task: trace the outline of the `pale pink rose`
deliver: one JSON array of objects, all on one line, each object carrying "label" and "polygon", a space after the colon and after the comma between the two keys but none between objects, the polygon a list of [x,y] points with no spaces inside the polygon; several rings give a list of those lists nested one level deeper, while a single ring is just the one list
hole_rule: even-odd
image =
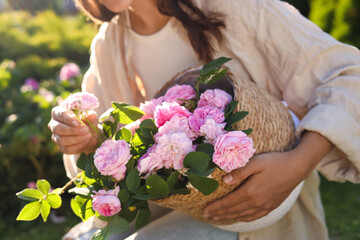
[{"label": "pale pink rose", "polygon": [[219,136],[225,133],[224,128],[226,124],[227,123],[217,123],[212,119],[208,119],[204,122],[206,123],[200,127],[200,136],[204,136],[205,137],[205,141],[204,142],[214,145],[217,138]]},{"label": "pale pink rose", "polygon": [[77,92],[79,93],[72,94],[65,99],[61,104],[64,107],[69,110],[74,111],[85,111],[92,110],[96,109],[99,105],[99,102],[97,97],[93,94],[86,92]]},{"label": "pale pink rose", "polygon": [[203,107],[208,106],[216,108],[222,111],[224,111],[227,104],[229,104],[232,100],[232,96],[226,92],[220,89],[215,89],[213,90],[209,89],[200,95],[200,98],[198,102],[198,107]]},{"label": "pale pink rose", "polygon": [[160,127],[165,124],[165,122],[169,121],[172,117],[176,115],[180,117],[186,117],[190,116],[191,113],[184,107],[180,106],[178,103],[174,102],[163,102],[162,105],[158,105],[155,110],[154,117],[155,123],[157,127]]},{"label": "pale pink rose", "polygon": [[147,119],[154,118],[154,113],[157,106],[162,104],[163,100],[163,97],[158,97],[160,98],[153,99],[149,101],[145,101],[144,103],[140,103],[140,105],[139,109],[143,111],[145,114],[140,118],[143,119]]},{"label": "pale pink rose", "polygon": [[29,88],[30,91],[35,91],[39,88],[39,84],[37,80],[33,78],[27,78],[25,81],[24,85],[22,85],[28,88]]},{"label": "pale pink rose", "polygon": [[106,191],[107,190],[103,190],[95,191],[95,195],[92,195],[92,206],[93,210],[97,211],[100,215],[109,217],[114,215],[120,212],[121,210],[121,204],[118,195],[120,189],[118,185],[115,189]]},{"label": "pale pink rose", "polygon": [[139,170],[140,174],[141,175],[145,173],[147,173],[145,177],[146,178],[151,175],[156,173],[156,170],[158,170],[164,167],[163,162],[163,160],[156,156],[155,152],[156,150],[156,144],[154,144],[148,149],[146,154],[145,154],[138,160],[138,164],[137,169]]},{"label": "pale pink rose", "polygon": [[195,99],[196,95],[196,93],[194,89],[189,85],[176,85],[167,90],[166,94],[164,96],[164,101],[169,102],[176,102],[181,105],[182,103],[183,105],[184,101],[178,99],[188,100]]},{"label": "pale pink rose", "polygon": [[94,163],[99,172],[103,175],[110,176],[114,177],[117,181],[124,179],[126,170],[126,165],[131,157],[129,144],[123,140],[105,140],[102,144],[95,152],[94,159]]},{"label": "pale pink rose", "polygon": [[184,157],[190,152],[192,152],[194,148],[193,149],[192,141],[187,137],[185,133],[172,133],[172,134],[160,136],[157,140],[157,145],[155,153],[158,158],[164,162],[164,167],[168,169],[173,168],[180,171],[184,170],[183,161]]},{"label": "pale pink rose", "polygon": [[202,125],[204,125],[207,119],[212,119],[216,122],[215,123],[219,124],[223,123],[225,119],[224,114],[223,112],[218,109],[210,107],[206,106],[208,107],[202,107],[195,109],[194,113],[188,118],[189,120],[189,125],[191,129],[195,132],[199,134],[200,129]]},{"label": "pale pink rose", "polygon": [[253,155],[256,150],[253,147],[253,142],[251,138],[247,136],[244,132],[240,131],[232,131],[224,134],[218,137],[214,149],[215,151],[213,155],[213,162],[219,166],[223,170],[227,172],[231,172],[231,171],[239,168],[245,166]]},{"label": "pale pink rose", "polygon": [[59,76],[61,81],[69,80],[70,79],[80,75],[81,72],[79,66],[74,63],[67,63],[61,68],[60,72],[60,76]]},{"label": "pale pink rose", "polygon": [[169,121],[165,122],[165,124],[159,128],[158,133],[154,136],[155,138],[156,139],[161,136],[165,134],[168,135],[172,133],[176,133],[181,132],[185,133],[189,139],[194,140],[196,139],[196,137],[195,133],[191,130],[189,125],[188,122],[188,118],[184,117],[174,116]]}]

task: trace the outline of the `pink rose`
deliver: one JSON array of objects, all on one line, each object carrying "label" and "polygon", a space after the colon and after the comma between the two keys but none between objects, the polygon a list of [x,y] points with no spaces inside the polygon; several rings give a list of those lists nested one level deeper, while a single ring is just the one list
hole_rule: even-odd
[{"label": "pink rose", "polygon": [[102,144],[95,152],[94,159],[94,163],[99,172],[103,175],[110,176],[114,177],[117,181],[124,179],[126,170],[126,165],[131,157],[129,144],[123,140],[105,140]]},{"label": "pink rose", "polygon": [[37,187],[35,182],[33,181],[31,181],[27,183],[27,188],[36,189]]},{"label": "pink rose", "polygon": [[194,89],[189,85],[176,85],[167,90],[166,94],[164,96],[164,101],[169,102],[176,102],[181,105],[181,104],[185,103],[181,100],[178,99],[188,100],[195,99],[196,95],[196,93]]},{"label": "pink rose", "polygon": [[195,132],[199,132],[202,125],[204,125],[207,119],[212,119],[216,122],[215,123],[219,124],[223,123],[225,119],[224,114],[223,112],[218,109],[210,107],[202,107],[195,109],[194,113],[190,116],[189,117],[189,125],[191,129]]},{"label": "pink rose", "polygon": [[97,97],[93,94],[85,92],[77,92],[79,93],[72,94],[68,97],[62,102],[62,106],[72,111],[85,111],[92,110],[96,109],[99,105],[99,102]]},{"label": "pink rose", "polygon": [[232,96],[223,90],[218,89],[210,90],[212,89],[206,91],[200,95],[200,98],[198,102],[198,107],[203,107],[208,106],[216,108],[222,111],[224,111],[227,104],[229,104],[232,100]]},{"label": "pink rose", "polygon": [[136,130],[137,129],[139,128],[141,121],[142,123],[141,119],[139,119],[135,121],[124,126],[125,128],[129,130],[132,134],[133,135],[135,134]]},{"label": "pink rose", "polygon": [[155,153],[158,158],[164,162],[164,167],[168,169],[173,168],[180,171],[184,170],[183,161],[184,157],[190,152],[194,151],[193,145],[191,140],[187,137],[185,133],[175,133],[167,135],[160,136],[157,140],[157,145]]},{"label": "pink rose", "polygon": [[245,166],[253,155],[256,150],[253,147],[253,142],[251,138],[247,136],[244,132],[240,131],[232,131],[224,134],[219,137],[216,141],[213,157],[213,162],[219,166],[223,170],[227,172],[231,172],[231,171],[241,167]]},{"label": "pink rose", "polygon": [[162,126],[174,116],[176,115],[180,117],[187,117],[191,114],[186,108],[179,105],[178,103],[174,102],[163,102],[162,105],[157,106],[155,111],[154,116],[155,123],[157,127],[161,127]]},{"label": "pink rose", "polygon": [[92,205],[93,210],[97,211],[100,215],[109,217],[114,215],[120,212],[121,210],[121,204],[118,195],[120,189],[118,185],[115,189],[111,190],[108,191],[104,190],[95,191],[95,195],[92,195]]},{"label": "pink rose", "polygon": [[60,72],[60,76],[59,76],[61,81],[69,80],[70,79],[80,75],[81,72],[79,66],[74,63],[67,63],[61,68]]},{"label": "pink rose", "polygon": [[208,119],[204,122],[206,123],[200,127],[200,136],[204,136],[205,137],[205,141],[204,142],[214,145],[217,138],[219,136],[225,133],[224,128],[226,124],[227,123],[217,123],[212,119]]},{"label": "pink rose", "polygon": [[165,134],[168,135],[172,133],[176,133],[181,132],[185,133],[189,139],[194,140],[196,139],[196,137],[195,133],[191,130],[189,125],[188,122],[188,118],[184,117],[174,116],[169,121],[165,122],[165,124],[159,128],[158,133],[154,136],[155,138],[156,139],[161,136]]},{"label": "pink rose", "polygon": [[158,97],[160,98],[149,100],[151,101],[145,101],[144,103],[140,103],[140,110],[142,110],[145,114],[140,118],[143,119],[147,119],[154,118],[154,113],[157,106],[162,104],[163,100],[163,97]]},{"label": "pink rose", "polygon": [[149,148],[146,154],[145,154],[138,160],[138,164],[137,168],[141,174],[147,173],[148,174],[144,177],[146,178],[151,175],[154,174],[155,174],[155,172],[163,167],[163,161],[157,157],[155,153],[156,149],[156,144],[155,144]]}]

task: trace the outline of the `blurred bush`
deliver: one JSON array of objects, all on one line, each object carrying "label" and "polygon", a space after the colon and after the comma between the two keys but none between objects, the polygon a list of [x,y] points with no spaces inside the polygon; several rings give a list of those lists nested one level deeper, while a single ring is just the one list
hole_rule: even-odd
[{"label": "blurred bush", "polygon": [[62,156],[54,144],[50,141],[51,134],[47,127],[51,114],[51,109],[70,93],[80,90],[81,74],[73,78],[66,80],[58,78],[60,70],[66,63],[73,62],[81,66],[82,72],[87,69],[89,58],[89,48],[91,41],[97,30],[93,25],[86,23],[83,16],[60,17],[51,11],[40,12],[35,15],[20,11],[0,13],[0,142],[0,175],[2,179],[0,186],[0,194],[6,204],[0,205],[0,215],[19,209],[19,202],[14,200],[16,192],[25,188],[27,183],[42,178],[48,178],[55,186],[60,186],[67,181],[62,161]]},{"label": "blurred bush", "polygon": [[309,18],[324,30],[340,41],[346,43],[356,46],[358,48],[360,48],[360,0],[311,0],[311,12]]}]

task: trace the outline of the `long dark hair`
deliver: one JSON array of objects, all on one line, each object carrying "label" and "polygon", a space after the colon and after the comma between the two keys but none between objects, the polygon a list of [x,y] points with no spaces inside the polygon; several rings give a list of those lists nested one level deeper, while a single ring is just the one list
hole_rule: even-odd
[{"label": "long dark hair", "polygon": [[[193,48],[196,52],[200,60],[206,62],[213,60],[214,51],[214,47],[211,40],[212,38],[216,39],[218,43],[221,43],[223,35],[220,29],[225,27],[225,23],[222,19],[222,14],[210,12],[206,14],[193,4],[191,0],[157,0],[157,6],[160,12],[165,15],[172,16],[179,20],[187,31],[189,39]],[[76,0],[78,7],[86,13],[94,22],[99,23],[110,21],[116,14],[108,9],[96,0]]]}]

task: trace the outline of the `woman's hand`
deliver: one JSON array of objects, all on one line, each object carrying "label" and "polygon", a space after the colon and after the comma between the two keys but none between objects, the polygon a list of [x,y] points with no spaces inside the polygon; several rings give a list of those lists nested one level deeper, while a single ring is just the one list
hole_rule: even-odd
[{"label": "woman's hand", "polygon": [[[90,130],[88,126],[83,126],[79,121],[74,114],[61,106],[58,106],[52,109],[52,117],[48,125],[49,128],[52,132],[52,139],[58,146],[61,152],[68,154],[75,154],[83,152],[88,152],[93,151],[98,141],[91,135]],[[97,126],[97,117],[95,112],[88,113],[87,119],[95,126]]]},{"label": "woman's hand", "polygon": [[289,152],[277,153],[279,152],[262,154],[253,157],[245,167],[233,171],[224,177],[224,182],[228,184],[235,184],[242,183],[238,189],[222,198],[207,206],[204,211],[204,216],[216,220],[233,220],[246,222],[255,220],[266,215],[281,204],[289,195],[297,185],[309,175],[323,157],[331,148],[331,143],[324,137],[314,132],[306,132],[299,146]]}]

